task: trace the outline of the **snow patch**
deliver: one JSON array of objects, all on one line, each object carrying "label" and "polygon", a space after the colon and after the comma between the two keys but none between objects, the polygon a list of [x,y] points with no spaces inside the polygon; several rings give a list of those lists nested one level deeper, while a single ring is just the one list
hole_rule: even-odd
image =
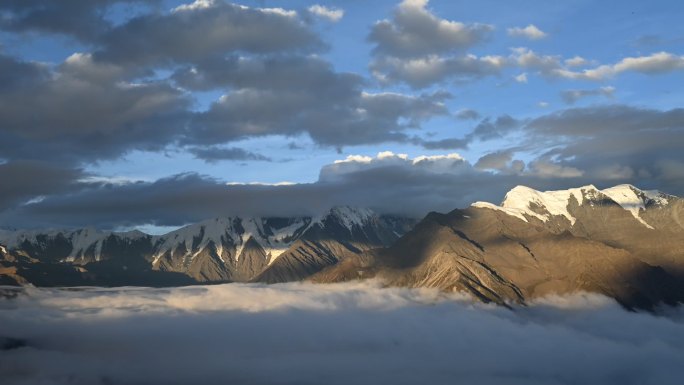
[{"label": "snow patch", "polygon": [[653,227],[643,220],[640,216],[640,211],[646,209],[644,199],[645,194],[631,185],[625,184],[602,190],[602,193],[609,197],[612,200],[617,203],[624,209],[628,211],[642,224],[648,228],[653,229]]},{"label": "snow patch", "polygon": [[340,206],[332,208],[329,215],[337,218],[340,224],[351,232],[354,226],[362,226],[370,221],[376,214],[372,210],[363,208],[354,208],[346,206]]}]

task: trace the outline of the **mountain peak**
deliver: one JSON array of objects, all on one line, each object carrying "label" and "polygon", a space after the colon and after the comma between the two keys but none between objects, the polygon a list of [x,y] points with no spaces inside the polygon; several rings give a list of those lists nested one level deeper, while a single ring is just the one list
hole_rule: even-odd
[{"label": "mountain peak", "polygon": [[340,224],[351,231],[352,227],[356,225],[358,226],[362,226],[372,218],[376,216],[375,212],[369,209],[349,206],[334,206],[329,212],[328,217],[336,218]]},{"label": "mountain peak", "polygon": [[575,225],[576,219],[570,212],[568,208],[573,198],[580,205],[601,198],[608,198],[624,209],[630,212],[636,220],[646,227],[653,228],[641,218],[640,212],[646,209],[647,205],[654,203],[660,205],[665,205],[671,197],[656,190],[644,191],[630,184],[623,184],[602,190],[597,189],[593,184],[565,190],[540,191],[521,185],[515,187],[508,192],[500,206],[485,202],[476,202],[471,206],[483,208],[498,210],[525,221],[533,217],[545,222],[556,216],[565,217],[571,225]]}]

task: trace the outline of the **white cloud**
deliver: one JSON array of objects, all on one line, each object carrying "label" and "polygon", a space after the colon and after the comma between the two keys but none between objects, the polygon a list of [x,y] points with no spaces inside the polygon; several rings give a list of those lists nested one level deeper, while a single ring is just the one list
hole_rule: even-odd
[{"label": "white cloud", "polygon": [[342,19],[345,13],[343,9],[335,8],[330,8],[320,5],[316,4],[309,7],[308,10],[311,13],[317,16],[327,19],[332,22],[336,22]]},{"label": "white cloud", "polygon": [[419,170],[423,172],[446,173],[459,175],[471,169],[470,164],[460,155],[456,153],[429,156],[423,155],[411,158],[406,154],[397,154],[391,151],[383,151],[378,153],[376,157],[360,155],[349,155],[343,160],[337,160],[332,164],[323,167],[320,175],[322,179],[329,180],[334,180],[346,174],[381,167],[393,166],[402,167]]},{"label": "white cloud", "polygon": [[0,375],[5,384],[150,384],[284,384],[288,383],[363,384],[467,383],[476,384],[624,384],[627,378],[641,384],[678,384],[684,375],[684,369],[680,364],[684,349],[684,325],[679,308],[669,318],[624,311],[612,300],[592,294],[544,298],[514,312],[497,306],[474,303],[462,295],[443,293],[429,289],[383,288],[372,282],[331,285],[289,284],[268,286],[235,284],[163,289],[138,288],[63,290],[26,288],[26,295],[3,300],[0,312],[3,336],[27,341],[28,347],[0,351]]},{"label": "white cloud", "polygon": [[514,77],[515,80],[520,83],[526,83],[528,82],[527,73],[522,73]]},{"label": "white cloud", "polygon": [[601,81],[625,72],[637,72],[645,74],[661,74],[684,69],[684,56],[680,56],[665,52],[660,52],[647,56],[631,57],[627,57],[612,65],[601,65],[597,67],[577,72],[567,69],[561,68],[556,70],[555,74],[561,77],[572,79]]},{"label": "white cloud", "polygon": [[547,34],[534,25],[530,24],[522,29],[521,27],[509,28],[507,31],[508,35],[514,37],[522,37],[527,38],[532,40],[536,40],[541,39],[547,36]]},{"label": "white cloud", "polygon": [[471,47],[486,40],[494,29],[492,26],[484,24],[466,24],[461,22],[439,18],[427,8],[428,0],[405,0],[396,7],[392,20],[381,20],[375,23],[368,38],[372,42],[377,43],[373,53],[378,54],[404,58],[441,54]]},{"label": "white cloud", "polygon": [[216,4],[216,0],[197,0],[192,3],[182,4],[172,9],[172,12],[195,11],[194,10],[209,8]]},{"label": "white cloud", "polygon": [[579,67],[584,66],[589,64],[589,61],[582,57],[577,55],[564,61],[566,66],[573,67]]}]

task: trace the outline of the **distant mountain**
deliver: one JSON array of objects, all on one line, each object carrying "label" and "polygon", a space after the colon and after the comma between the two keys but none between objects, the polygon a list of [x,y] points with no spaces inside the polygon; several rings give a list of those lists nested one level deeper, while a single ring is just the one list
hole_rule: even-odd
[{"label": "distant mountain", "polygon": [[39,285],[170,285],[204,282],[243,282],[252,280],[268,282],[277,282],[302,279],[348,256],[370,249],[389,245],[411,228],[416,220],[375,214],[371,210],[337,206],[321,217],[265,218],[217,218],[190,225],[162,236],[151,236],[138,231],[122,233],[100,231],[93,229],[37,231],[0,230],[0,283],[33,283]]},{"label": "distant mountain", "polygon": [[391,285],[437,287],[442,289],[468,292],[484,301],[504,304],[508,302],[524,302],[546,295],[585,291],[601,293],[614,298],[627,307],[650,308],[660,302],[672,304],[684,301],[684,199],[654,191],[643,191],[629,184],[602,190],[589,186],[567,190],[542,192],[521,186],[511,189],[500,206],[479,201],[465,210],[455,210],[447,214],[431,213],[392,246],[351,257],[311,278],[318,282],[333,282],[362,278],[375,277]]}]

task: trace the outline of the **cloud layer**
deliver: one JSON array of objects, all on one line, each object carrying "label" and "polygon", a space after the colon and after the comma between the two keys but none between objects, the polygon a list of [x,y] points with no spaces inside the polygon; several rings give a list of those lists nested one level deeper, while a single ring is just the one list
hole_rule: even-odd
[{"label": "cloud layer", "polygon": [[27,295],[0,300],[0,319],[3,325],[2,336],[26,341],[27,347],[0,351],[0,374],[6,384],[52,383],[57,384],[222,384],[227,383],[260,384],[323,383],[332,384],[425,383],[518,384],[678,384],[683,374],[684,333],[680,310],[669,318],[626,312],[609,299],[592,295],[551,298],[514,311],[473,303],[458,294],[444,294],[428,289],[381,289],[370,282],[339,285],[290,284],[267,286],[231,284],[227,285],[165,289],[142,288],[65,290],[27,289]]}]

